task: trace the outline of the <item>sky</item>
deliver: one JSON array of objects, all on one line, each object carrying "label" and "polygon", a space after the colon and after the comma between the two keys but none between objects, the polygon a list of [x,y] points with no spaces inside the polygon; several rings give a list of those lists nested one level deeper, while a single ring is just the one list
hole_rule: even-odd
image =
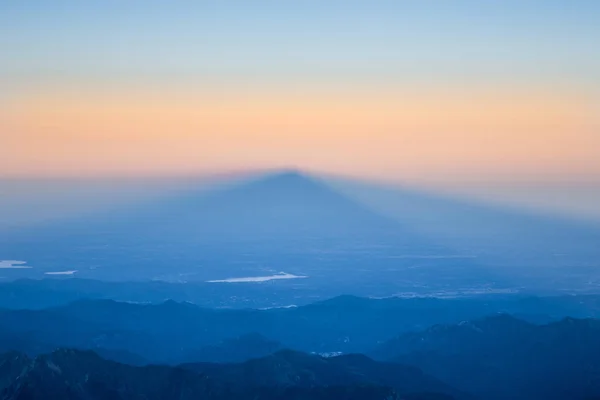
[{"label": "sky", "polygon": [[191,175],[288,167],[390,181],[430,182],[489,181],[598,182],[600,173],[600,2],[594,0],[418,1],[154,1],[86,1],[0,0],[0,178]]}]

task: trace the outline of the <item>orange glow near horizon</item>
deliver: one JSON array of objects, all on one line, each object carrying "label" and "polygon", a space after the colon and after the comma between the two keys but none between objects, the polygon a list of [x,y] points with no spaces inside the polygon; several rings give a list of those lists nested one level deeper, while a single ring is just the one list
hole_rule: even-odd
[{"label": "orange glow near horizon", "polygon": [[344,92],[323,90],[298,92],[288,91],[190,91],[177,92],[103,91],[72,93],[52,91],[14,98],[0,113],[0,127],[4,133],[0,141],[5,150],[0,161],[0,174],[4,176],[65,176],[194,174],[209,171],[272,168],[287,166],[336,173],[384,178],[413,179],[459,174],[485,177],[490,174],[567,176],[582,174],[600,174],[600,139],[593,128],[591,101],[576,94],[536,91],[438,91],[384,90]]}]

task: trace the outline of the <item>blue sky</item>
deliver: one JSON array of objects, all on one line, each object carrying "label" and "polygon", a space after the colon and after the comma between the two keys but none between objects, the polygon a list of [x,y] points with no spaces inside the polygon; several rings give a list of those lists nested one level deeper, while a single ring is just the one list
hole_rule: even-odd
[{"label": "blue sky", "polygon": [[350,82],[357,80],[380,83],[421,81],[457,84],[484,81],[596,86],[600,78],[600,2],[594,1],[363,1],[137,1],[4,1],[0,2],[0,52],[4,58],[0,66],[0,76],[4,84],[16,85],[34,82],[149,80],[157,81],[250,80],[273,83],[299,79]]}]

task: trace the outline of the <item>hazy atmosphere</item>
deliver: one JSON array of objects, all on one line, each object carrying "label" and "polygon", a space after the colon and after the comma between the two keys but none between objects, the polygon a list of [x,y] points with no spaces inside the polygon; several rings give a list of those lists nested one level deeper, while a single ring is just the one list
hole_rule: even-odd
[{"label": "hazy atmosphere", "polygon": [[600,400],[600,3],[592,0],[506,1],[194,1],[0,1],[0,400],[163,400]]}]

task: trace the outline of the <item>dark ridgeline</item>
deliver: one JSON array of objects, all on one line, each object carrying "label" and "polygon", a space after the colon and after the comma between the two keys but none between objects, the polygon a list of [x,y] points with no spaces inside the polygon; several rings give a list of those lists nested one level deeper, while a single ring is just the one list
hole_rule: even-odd
[{"label": "dark ridgeline", "polygon": [[20,353],[12,352],[0,356],[0,398],[4,400],[69,399],[73,400],[96,399],[158,399],[254,400],[258,399],[339,400],[399,400],[403,399],[424,400],[450,400],[468,397],[431,377],[422,374],[418,369],[391,364],[379,364],[367,359],[351,360],[348,365],[342,360],[328,361],[319,357],[290,352],[277,353],[270,357],[251,361],[248,366],[231,364],[213,365],[188,365],[181,367],[155,366],[136,367],[105,360],[92,352],[61,349],[32,359]]},{"label": "dark ridgeline", "polygon": [[418,366],[427,372],[455,386],[485,399],[590,399],[600,397],[600,321],[595,319],[579,319],[569,318],[543,325],[534,325],[508,315],[504,314],[474,321],[466,322],[455,325],[436,325],[423,332],[404,334],[378,346],[372,353],[376,358]]}]

